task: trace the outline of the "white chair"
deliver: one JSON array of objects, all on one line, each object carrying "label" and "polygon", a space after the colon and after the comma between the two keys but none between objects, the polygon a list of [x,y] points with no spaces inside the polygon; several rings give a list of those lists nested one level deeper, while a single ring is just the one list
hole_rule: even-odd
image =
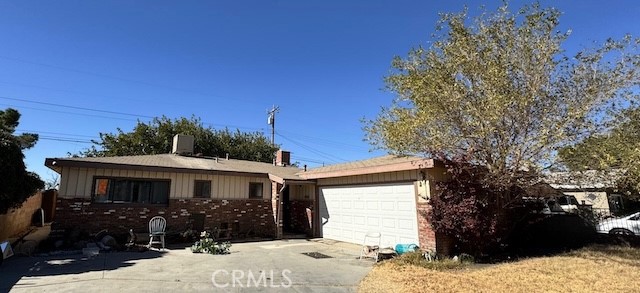
[{"label": "white chair", "polygon": [[[161,244],[164,251],[165,247],[165,235],[166,221],[164,217],[158,216],[154,216],[149,222],[149,233],[150,238],[149,243],[149,249],[154,244]],[[156,239],[154,242],[154,238]]]},{"label": "white chair", "polygon": [[377,232],[367,232],[364,237],[362,249],[361,250],[359,259],[362,259],[364,257],[372,257],[377,263],[379,256],[381,237],[381,233]]}]

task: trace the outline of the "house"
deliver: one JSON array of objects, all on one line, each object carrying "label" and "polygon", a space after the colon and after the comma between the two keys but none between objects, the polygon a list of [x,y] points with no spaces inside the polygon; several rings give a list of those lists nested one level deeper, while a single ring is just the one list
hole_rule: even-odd
[{"label": "house", "polygon": [[167,219],[169,229],[180,233],[190,227],[209,230],[215,227],[228,230],[237,236],[254,235],[279,239],[290,233],[302,233],[312,236],[361,244],[366,231],[381,231],[383,245],[392,246],[398,243],[419,243],[420,247],[435,248],[435,235],[424,215],[429,206],[428,201],[435,183],[445,178],[444,168],[437,166],[434,160],[415,157],[388,156],[306,170],[291,166],[288,152],[278,151],[274,164],[241,160],[195,156],[190,154],[193,142],[184,136],[175,136],[173,154],[85,158],[46,158],[45,165],[60,174],[61,179],[55,221],[62,228],[84,229],[94,233],[103,229],[112,231],[145,230],[148,220],[155,215],[161,215]]},{"label": "house", "polygon": [[615,182],[619,176],[615,171],[608,172],[591,170],[580,172],[555,172],[547,175],[545,181],[552,187],[566,195],[574,196],[579,204],[590,206],[596,212],[603,215],[615,215],[625,210],[625,204],[623,196],[619,193],[615,191]]}]

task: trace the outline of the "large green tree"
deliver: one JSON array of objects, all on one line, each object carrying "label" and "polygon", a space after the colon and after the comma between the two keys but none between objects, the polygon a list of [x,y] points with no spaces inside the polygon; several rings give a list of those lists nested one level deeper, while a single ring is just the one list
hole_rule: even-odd
[{"label": "large green tree", "polygon": [[162,116],[147,123],[139,121],[131,132],[125,132],[118,128],[116,133],[100,133],[100,140],[94,141],[94,145],[80,154],[82,156],[116,156],[162,154],[170,153],[172,148],[172,139],[177,134],[194,135],[194,153],[200,153],[206,156],[218,156],[223,157],[229,154],[231,158],[267,162],[272,162],[274,155],[277,150],[263,134],[258,132],[249,133],[237,130],[233,132],[227,129],[221,130],[216,130],[210,127],[205,127],[199,118],[192,117],[191,119],[184,118],[172,119]]},{"label": "large green tree", "polygon": [[601,174],[608,174],[615,173],[617,180],[617,188],[636,198],[640,197],[638,193],[640,190],[640,108],[631,108],[622,112],[618,119],[619,123],[609,132],[592,136],[574,145],[562,148],[559,152],[559,156],[562,162],[573,171],[599,170],[608,171]]},{"label": "large green tree", "polygon": [[571,33],[558,30],[560,11],[535,4],[524,6],[514,13],[506,2],[495,11],[484,10],[479,16],[470,18],[466,12],[442,14],[429,47],[418,47],[411,50],[406,58],[397,57],[392,61],[393,72],[385,79],[388,90],[397,95],[391,105],[383,108],[376,118],[365,122],[366,139],[375,146],[393,153],[422,155],[443,161],[452,180],[438,184],[437,193],[431,199],[432,208],[426,213],[436,232],[457,239],[459,248],[466,247],[466,252],[485,253],[505,239],[526,213],[518,212],[518,207],[525,206],[522,197],[540,177],[544,170],[558,165],[557,154],[559,149],[611,128],[616,114],[639,99],[636,89],[640,84],[640,67],[639,40],[628,37],[618,40],[610,40],[570,56],[561,47]]},{"label": "large green tree", "polygon": [[0,210],[0,214],[5,213],[8,209],[20,206],[26,199],[32,195],[39,189],[43,188],[44,184],[37,174],[27,171],[24,162],[24,157],[23,150],[28,149],[34,146],[39,138],[37,134],[24,133],[20,135],[14,135],[16,128],[19,124],[20,114],[17,110],[9,108],[0,112]]},{"label": "large green tree", "polygon": [[638,100],[637,92],[632,91],[640,84],[640,56],[638,52],[639,40],[628,37],[618,40],[609,40],[568,57],[561,47],[571,32],[560,32],[558,27],[560,12],[553,8],[543,8],[539,4],[527,5],[513,13],[505,3],[494,12],[485,11],[477,17],[470,19],[466,12],[442,15],[430,46],[413,48],[406,58],[395,57],[392,64],[394,71],[386,79],[387,88],[397,95],[391,106],[383,108],[377,118],[365,122],[366,137],[373,145],[397,153],[421,154],[443,159],[466,158],[469,163],[487,168],[486,180],[494,185],[504,186],[505,190],[514,185],[526,186],[536,179],[541,170],[554,166],[558,149],[610,128],[613,115],[630,103]]}]

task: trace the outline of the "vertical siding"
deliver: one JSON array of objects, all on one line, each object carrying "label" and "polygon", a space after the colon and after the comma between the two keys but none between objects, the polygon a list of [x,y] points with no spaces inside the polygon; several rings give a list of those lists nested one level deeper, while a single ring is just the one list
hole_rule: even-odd
[{"label": "vertical siding", "polygon": [[68,192],[67,192],[69,184],[68,185],[69,172],[69,168],[65,167],[63,167],[61,171],[60,185],[59,192],[59,196],[66,196]]},{"label": "vertical siding", "polygon": [[61,183],[59,192],[59,196],[65,198],[90,198],[93,191],[92,189],[95,177],[102,177],[145,178],[170,180],[170,198],[193,198],[195,180],[207,180],[211,182],[211,197],[221,199],[247,199],[249,194],[249,182],[259,182],[263,183],[263,198],[268,199],[271,197],[271,182],[268,178],[262,177],[233,176],[225,175],[195,174],[186,173],[145,171],[110,169],[98,169],[74,168],[64,167],[61,171]]},{"label": "vertical siding", "polygon": [[67,194],[74,196],[78,195],[77,190],[78,183],[79,169],[77,168],[70,168],[68,176]]},{"label": "vertical siding", "polygon": [[301,184],[297,185],[290,185],[290,199],[295,200],[313,200],[315,196],[315,185],[309,184]]}]

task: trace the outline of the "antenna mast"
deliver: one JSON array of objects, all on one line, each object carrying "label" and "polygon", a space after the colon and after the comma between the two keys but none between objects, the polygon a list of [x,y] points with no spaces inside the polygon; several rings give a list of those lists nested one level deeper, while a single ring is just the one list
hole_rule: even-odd
[{"label": "antenna mast", "polygon": [[272,146],[276,147],[275,146],[275,119],[276,113],[278,113],[280,109],[279,108],[278,106],[273,105],[271,109],[272,110],[267,110],[268,118],[268,124],[271,125],[271,140]]}]

